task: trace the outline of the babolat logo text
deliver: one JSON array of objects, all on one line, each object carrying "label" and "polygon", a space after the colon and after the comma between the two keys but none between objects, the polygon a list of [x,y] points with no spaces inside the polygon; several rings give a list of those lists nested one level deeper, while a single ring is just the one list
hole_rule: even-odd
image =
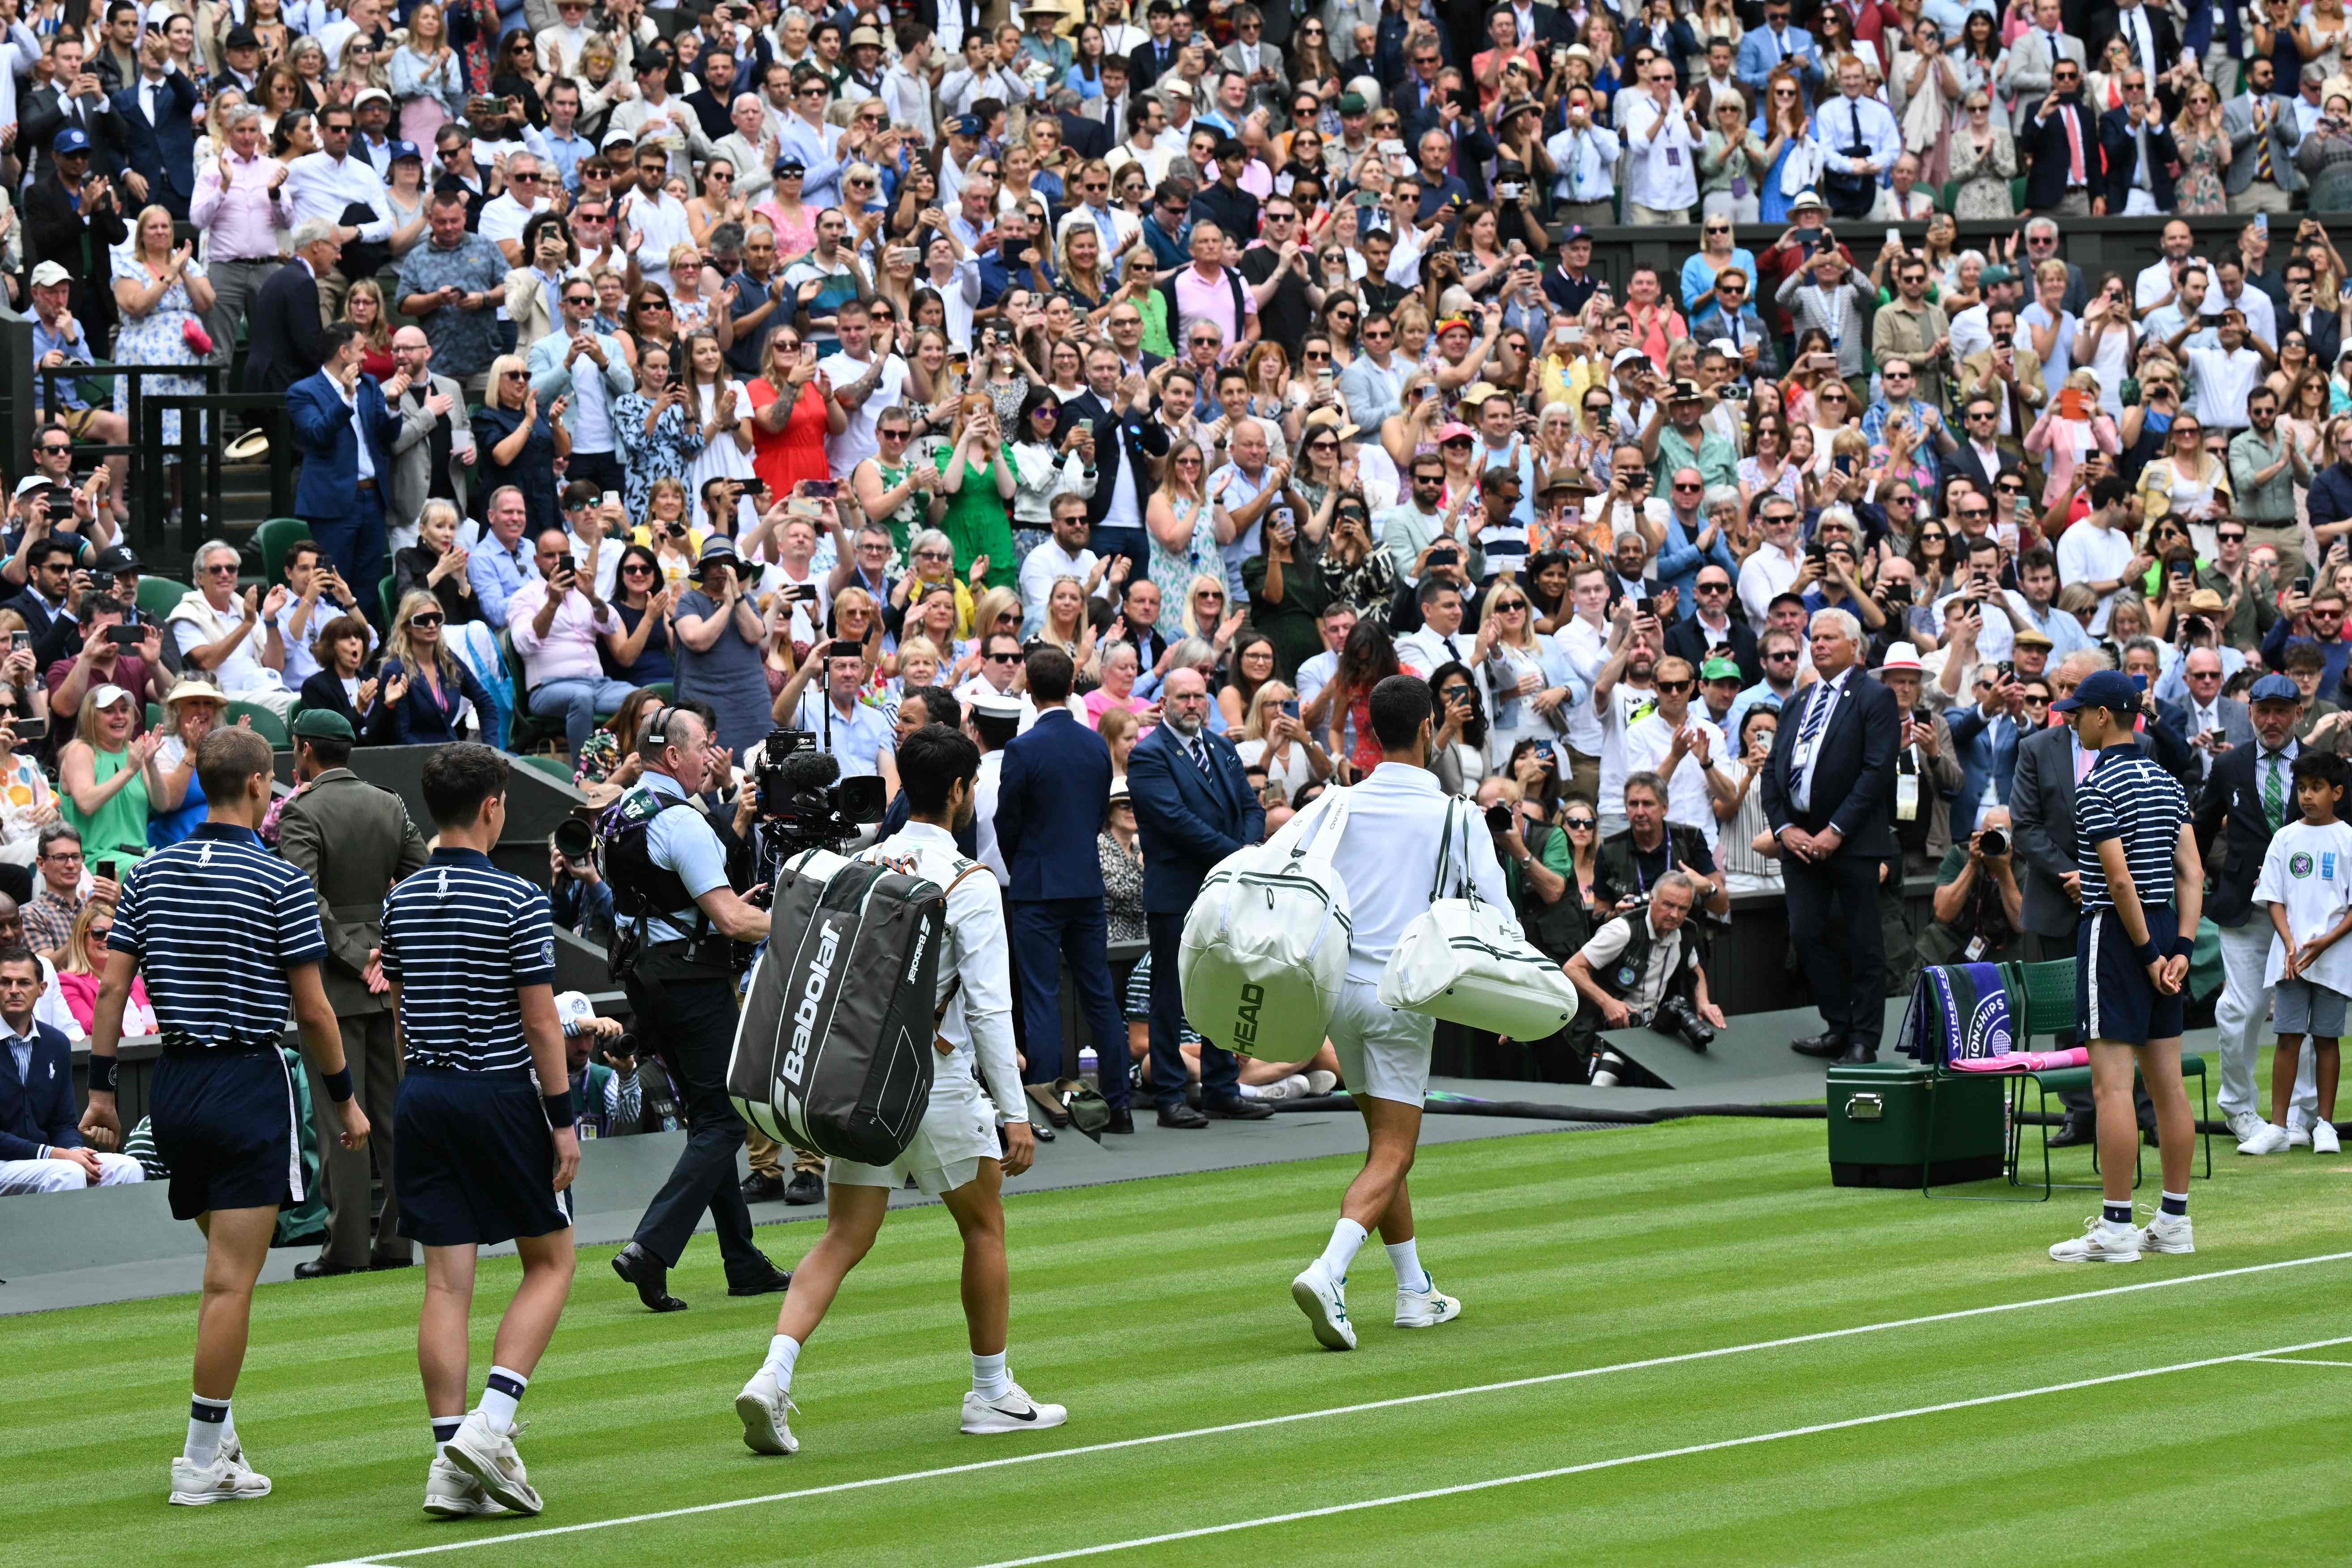
[{"label": "babolat logo text", "polygon": [[1234,1031],[1234,1048],[1237,1051],[1255,1044],[1257,1038],[1257,1022],[1265,995],[1263,986],[1244,982],[1241,993],[1241,1003],[1236,1015]]},{"label": "babolat logo text", "polygon": [[839,946],[839,927],[829,920],[820,930],[817,948],[793,1016],[793,1032],[791,1046],[780,1070],[783,1078],[795,1086],[802,1082],[807,1051],[813,1042],[813,1031]]}]

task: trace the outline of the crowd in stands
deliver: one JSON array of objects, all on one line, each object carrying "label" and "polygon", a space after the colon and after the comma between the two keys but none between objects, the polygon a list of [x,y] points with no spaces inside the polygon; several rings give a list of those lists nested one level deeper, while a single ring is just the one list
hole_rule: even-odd
[{"label": "crowd in stands", "polygon": [[[1100,737],[1114,765],[1099,847],[1110,932],[1137,932],[1152,803],[1125,789],[1129,756],[1199,686],[1198,729],[1233,742],[1265,833],[1379,762],[1366,704],[1380,679],[1411,671],[1435,689],[1440,781],[1487,807],[1525,913],[1563,960],[1677,870],[1697,929],[1786,879],[1765,777],[1783,708],[1814,682],[1822,626],[1900,704],[1903,799],[1881,874],[1937,869],[1954,949],[2027,924],[1984,831],[2007,825],[2021,742],[2091,666],[2146,676],[2149,745],[2191,787],[2250,732],[2231,704],[2266,669],[2297,683],[2305,740],[2352,751],[2345,596],[2352,588],[2352,290],[2321,214],[2352,207],[2352,99],[2342,5],[1723,0],[1475,8],[1033,2],[996,26],[953,8],[723,4],[47,1],[6,23],[0,118],[18,118],[0,266],[42,365],[214,366],[286,403],[265,431],[298,452],[305,539],[261,582],[232,544],[205,544],[177,601],[144,609],[119,455],[78,463],[75,444],[125,441],[124,394],[58,376],[1,539],[0,856],[40,872],[26,921],[71,1007],[82,929],[121,866],[202,819],[193,748],[216,725],[331,713],[358,743],[560,747],[593,800],[627,788],[656,704],[697,704],[733,763],[785,725],[895,794],[894,740],[925,722],[971,723],[992,755],[1055,707]],[[2243,214],[2224,246],[2174,221],[2147,267],[2090,274],[2061,255],[2061,217]],[[1594,228],[1696,223],[1696,250],[1610,278],[1593,265]],[[610,892],[557,856],[565,924],[609,925]],[[1029,688],[1041,651],[1071,672],[1055,702]],[[1958,222],[2016,218],[2015,231],[1974,249]],[[731,768],[709,789],[722,814],[750,807]],[[1010,883],[986,819],[973,846]]]}]

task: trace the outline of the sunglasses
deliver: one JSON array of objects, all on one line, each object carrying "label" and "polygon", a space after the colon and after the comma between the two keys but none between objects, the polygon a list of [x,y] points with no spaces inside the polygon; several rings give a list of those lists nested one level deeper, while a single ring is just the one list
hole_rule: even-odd
[{"label": "sunglasses", "polygon": [[1563,818],[1563,824],[1569,831],[1593,831],[1597,826],[1597,821],[1594,818],[1581,817]]},{"label": "sunglasses", "polygon": [[1779,651],[1768,653],[1762,655],[1764,661],[1769,663],[1788,662],[1795,662],[1800,657],[1796,651]]},{"label": "sunglasses", "polygon": [[1691,692],[1694,688],[1695,682],[1686,681],[1664,681],[1657,683],[1657,688],[1661,693],[1671,694],[1680,694]]},{"label": "sunglasses", "polygon": [[1020,662],[1023,655],[1017,653],[991,653],[984,655],[984,661],[991,664],[1013,664]]},{"label": "sunglasses", "polygon": [[414,629],[436,629],[444,624],[445,617],[439,612],[423,612],[411,617],[407,624]]}]

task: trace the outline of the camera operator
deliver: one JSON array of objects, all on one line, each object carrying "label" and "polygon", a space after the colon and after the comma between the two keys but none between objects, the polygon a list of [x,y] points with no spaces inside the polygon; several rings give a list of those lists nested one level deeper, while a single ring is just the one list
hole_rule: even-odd
[{"label": "camera operator", "polygon": [[576,818],[561,823],[550,839],[551,913],[554,924],[572,930],[587,941],[611,946],[614,933],[613,894],[595,863],[591,828]]},{"label": "camera operator", "polygon": [[735,1177],[735,1155],[745,1141],[745,1127],[726,1092],[726,1071],[737,1019],[734,944],[761,942],[769,933],[769,913],[750,904],[728,883],[726,845],[695,800],[708,782],[712,760],[712,721],[705,709],[664,706],[655,710],[637,737],[641,780],[604,816],[604,873],[611,884],[618,929],[611,956],[642,1033],[663,1043],[665,1067],[686,1110],[688,1137],[677,1166],[613,1264],[651,1311],[677,1311],[686,1304],[667,1293],[666,1283],[705,1210],[713,1217],[731,1296],[784,1290],[790,1281],[753,1244],[749,1211]]},{"label": "camera operator", "polygon": [[1710,998],[1698,945],[1682,934],[1699,893],[1698,881],[1677,870],[1654,883],[1646,901],[1605,923],[1563,967],[1585,1002],[1569,1030],[1572,1045],[1595,1084],[1616,1082],[1623,1061],[1601,1044],[1601,1030],[1643,1026],[1683,1040],[1692,1050],[1704,1051],[1726,1019]]},{"label": "camera operator", "polygon": [[1980,825],[1965,845],[1955,841],[1946,852],[1937,870],[1932,922],[1917,941],[1922,962],[1932,965],[2023,960],[2027,945],[2019,939],[2024,926],[2022,889],[2017,878],[2011,838],[2011,815],[2007,806],[1992,806],[1980,813]]},{"label": "camera operator", "polygon": [[576,1131],[583,1139],[627,1135],[641,1131],[643,1096],[637,1074],[636,1042],[617,1019],[597,1017],[584,994],[569,990],[555,997],[555,1007],[563,1030],[571,1090],[577,1113]]},{"label": "camera operator", "polygon": [[1696,898],[1712,915],[1728,918],[1729,894],[1702,831],[1695,826],[1666,821],[1666,785],[1655,772],[1633,772],[1624,782],[1622,798],[1627,828],[1606,838],[1598,850],[1594,876],[1595,906],[1612,915],[1634,906],[1669,875],[1678,873],[1693,882]]},{"label": "camera operator", "polygon": [[1522,789],[1515,779],[1495,775],[1480,783],[1476,794],[1522,929],[1531,943],[1555,960],[1564,962],[1588,941],[1594,927],[1576,885],[1572,846],[1565,831],[1522,810]]}]

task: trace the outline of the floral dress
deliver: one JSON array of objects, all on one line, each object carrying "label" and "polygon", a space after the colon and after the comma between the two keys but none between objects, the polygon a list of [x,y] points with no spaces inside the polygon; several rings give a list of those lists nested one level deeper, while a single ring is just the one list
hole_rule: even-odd
[{"label": "floral dress", "polygon": [[2221,214],[2229,210],[2222,176],[2231,159],[2230,138],[2221,131],[2201,138],[2176,127],[2176,140],[2180,154],[2182,172],[2175,184],[2176,212],[2182,214]]},{"label": "floral dress", "polygon": [[[202,362],[184,337],[185,324],[198,319],[184,280],[175,280],[144,317],[123,316],[111,356],[116,363],[136,365],[196,365]],[[150,376],[138,378],[142,397],[202,393],[205,389],[200,377]],[[130,280],[143,287],[154,281],[151,273],[127,244],[110,251],[114,281]],[[168,447],[181,440],[180,415],[174,411],[163,414],[163,441]],[[131,378],[117,379],[114,398],[115,412],[128,413]],[[205,276],[203,265],[191,258],[185,270],[188,275]],[[132,431],[131,440],[141,440],[143,433]]]},{"label": "floral dress", "polygon": [[625,466],[624,507],[630,520],[643,519],[650,516],[649,497],[652,486],[659,478],[673,477],[684,482],[690,464],[705,444],[700,425],[690,418],[684,404],[675,404],[664,411],[651,436],[645,431],[645,422],[654,400],[635,390],[614,400],[613,420]]},{"label": "floral dress", "polygon": [[1188,549],[1182,555],[1170,551],[1151,534],[1147,576],[1161,591],[1163,604],[1181,606],[1189,602],[1192,581],[1198,576],[1208,575],[1223,582],[1225,577],[1224,562],[1217,542],[1209,507],[1204,501],[1182,502],[1171,497],[1171,506],[1180,522],[1185,519],[1190,507],[1191,534]]}]

